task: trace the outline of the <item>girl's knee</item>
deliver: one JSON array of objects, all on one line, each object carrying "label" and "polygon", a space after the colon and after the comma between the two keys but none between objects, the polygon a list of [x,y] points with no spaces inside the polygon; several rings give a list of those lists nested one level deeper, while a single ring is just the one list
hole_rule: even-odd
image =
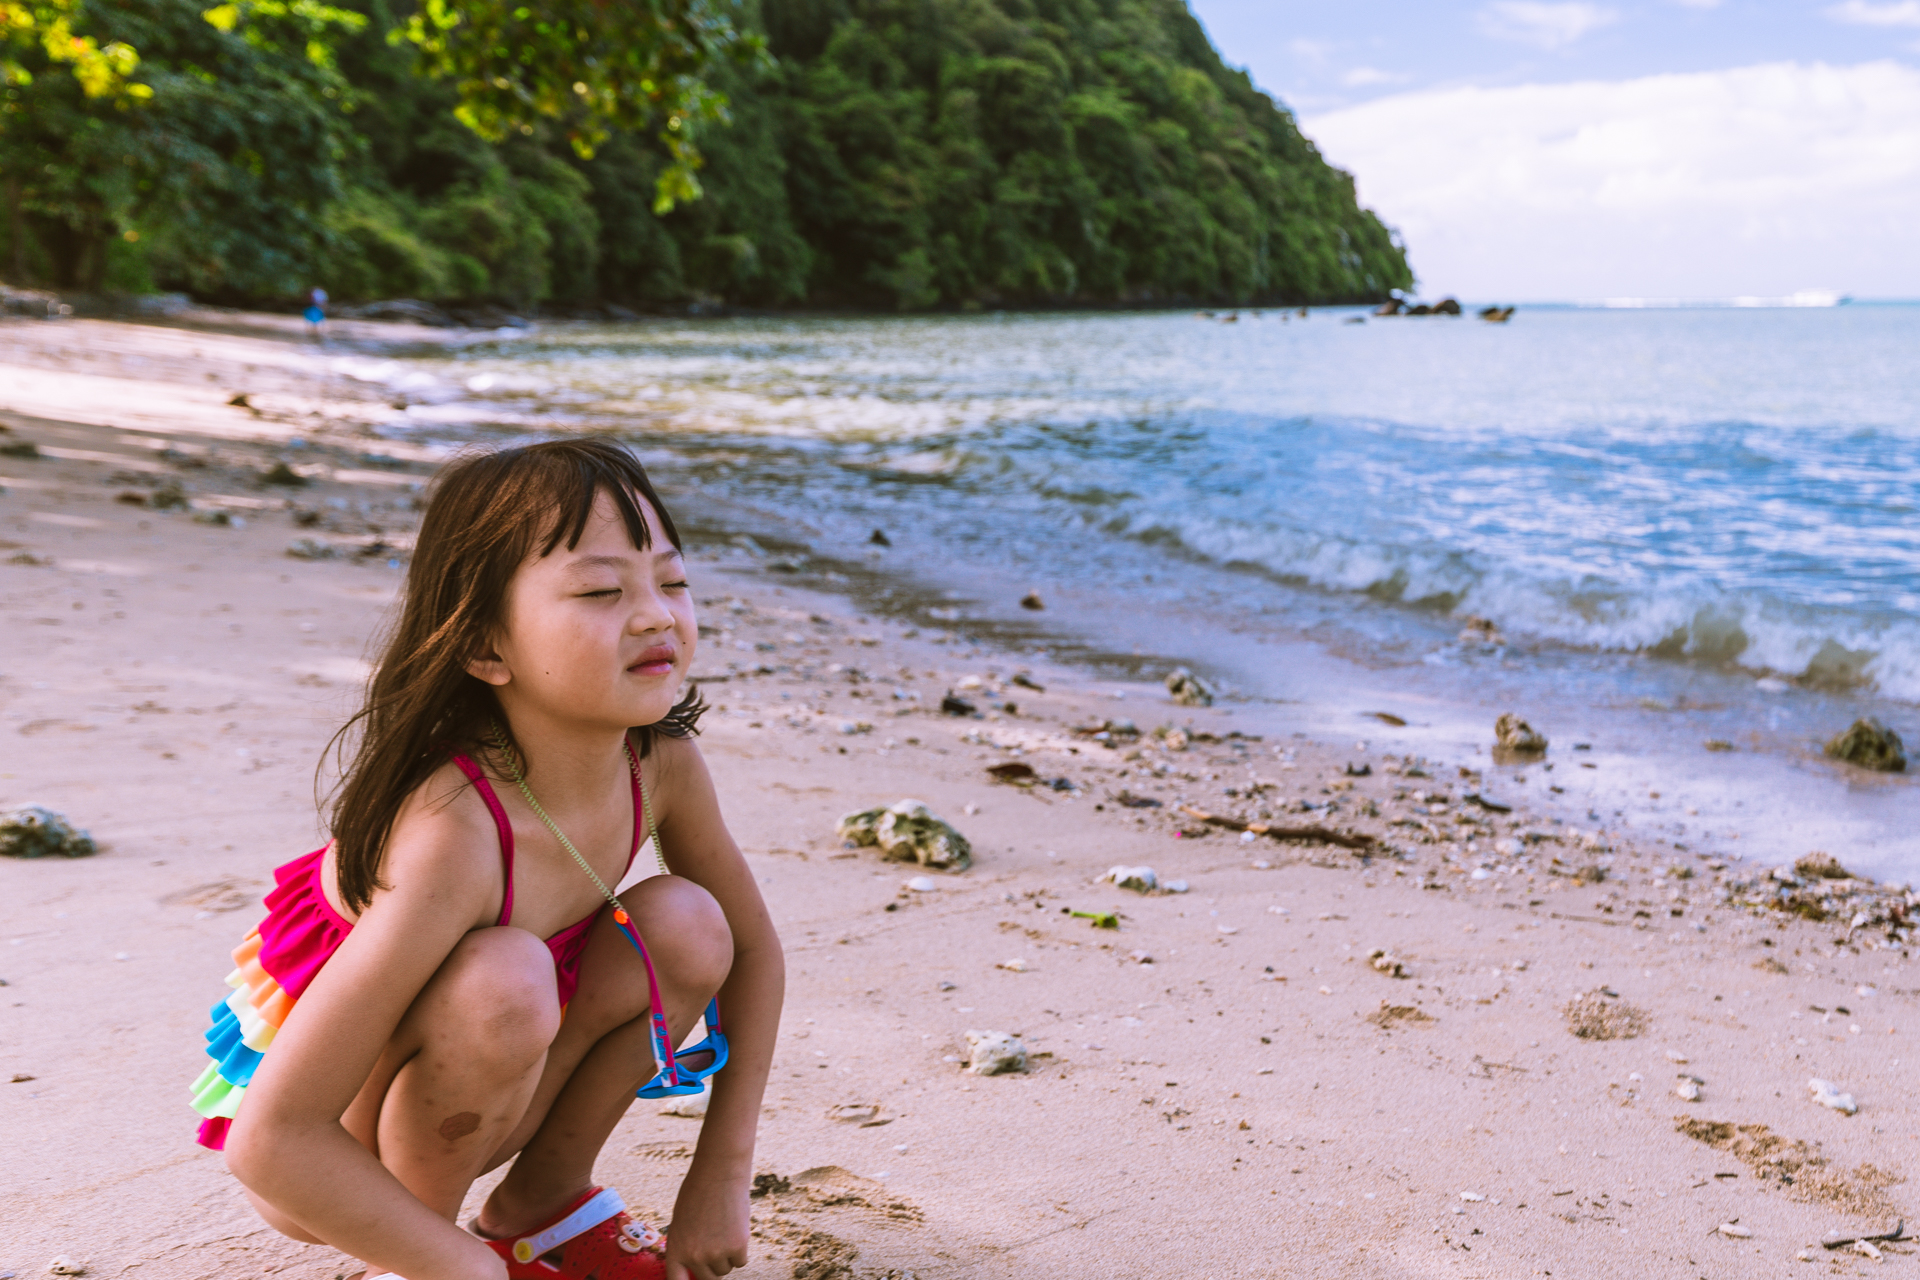
[{"label": "girl's knee", "polygon": [[730,971],[734,957],[733,939],[723,910],[707,889],[682,877],[667,875],[650,878],[621,897],[659,964],[681,982],[717,989]]},{"label": "girl's knee", "polygon": [[471,931],[454,949],[440,971],[446,985],[435,1005],[455,1022],[455,1034],[472,1041],[481,1053],[519,1062],[542,1054],[557,1035],[561,1020],[552,956],[542,941],[521,929],[498,927]]}]

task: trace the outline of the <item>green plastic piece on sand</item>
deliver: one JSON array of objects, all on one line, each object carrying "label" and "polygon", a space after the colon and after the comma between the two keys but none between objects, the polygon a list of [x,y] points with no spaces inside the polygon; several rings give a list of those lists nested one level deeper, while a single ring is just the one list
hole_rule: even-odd
[{"label": "green plastic piece on sand", "polygon": [[1094,928],[1118,929],[1119,925],[1117,915],[1110,912],[1071,911],[1070,915],[1074,918],[1080,918],[1090,920]]}]

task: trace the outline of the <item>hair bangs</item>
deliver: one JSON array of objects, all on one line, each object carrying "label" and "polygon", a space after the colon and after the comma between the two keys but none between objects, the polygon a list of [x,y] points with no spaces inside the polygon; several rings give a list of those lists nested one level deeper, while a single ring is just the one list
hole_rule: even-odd
[{"label": "hair bangs", "polygon": [[599,493],[606,492],[613,499],[634,548],[643,552],[651,547],[651,535],[639,503],[643,499],[654,511],[671,543],[680,550],[681,542],[676,529],[640,465],[623,450],[595,451],[564,460],[574,464],[550,476],[552,525],[540,546],[540,557],[552,554],[563,542],[569,551],[576,549],[591,517]]}]

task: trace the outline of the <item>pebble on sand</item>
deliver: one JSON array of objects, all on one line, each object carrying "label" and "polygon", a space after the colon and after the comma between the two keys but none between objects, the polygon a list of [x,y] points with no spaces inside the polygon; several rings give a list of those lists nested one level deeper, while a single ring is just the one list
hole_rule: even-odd
[{"label": "pebble on sand", "polygon": [[1213,706],[1215,694],[1212,688],[1186,668],[1182,667],[1169,672],[1163,681],[1175,703],[1187,706]]},{"label": "pebble on sand", "polygon": [[1374,949],[1368,956],[1369,964],[1374,970],[1395,978],[1405,978],[1409,976],[1405,968],[1404,962],[1384,949]]},{"label": "pebble on sand", "polygon": [[310,537],[302,537],[294,540],[287,546],[286,553],[289,557],[307,560],[325,560],[335,557],[335,550],[329,543]]},{"label": "pebble on sand", "polygon": [[23,858],[58,856],[73,858],[89,856],[97,852],[97,845],[86,831],[76,829],[60,814],[39,805],[28,805],[8,811],[0,811],[0,856]]},{"label": "pebble on sand", "polygon": [[986,1030],[969,1030],[965,1033],[969,1045],[970,1055],[967,1070],[974,1074],[986,1076],[1022,1072],[1027,1069],[1027,1050],[1021,1038],[1005,1032]]},{"label": "pebble on sand", "polygon": [[1496,758],[1503,754],[1516,758],[1537,756],[1546,753],[1550,741],[1515,713],[1503,713],[1497,720],[1495,725],[1496,745]]}]

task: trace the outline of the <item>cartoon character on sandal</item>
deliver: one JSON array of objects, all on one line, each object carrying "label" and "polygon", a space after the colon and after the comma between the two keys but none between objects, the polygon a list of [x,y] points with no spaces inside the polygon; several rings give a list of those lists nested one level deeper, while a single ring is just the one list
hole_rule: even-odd
[{"label": "cartoon character on sandal", "polygon": [[[361,711],[342,731],[348,762],[330,813],[328,844],[275,870],[265,918],[240,945],[205,1038],[208,1060],[191,1090],[202,1145],[222,1151],[260,1216],[290,1237],[330,1245],[367,1262],[366,1280],[706,1280],[746,1263],[752,1143],[773,1050],[785,979],[780,946],[753,877],[728,832],[695,738],[704,703],[683,688],[698,634],[679,534],[637,460],[605,440],[563,440],[459,457],[435,479],[399,609]],[[601,1147],[633,1100],[690,1094],[714,1091],[669,1228],[645,1225],[591,1175]],[[465,1231],[454,1220],[475,1178],[511,1164]],[[643,844],[655,874],[633,878]]]}]

